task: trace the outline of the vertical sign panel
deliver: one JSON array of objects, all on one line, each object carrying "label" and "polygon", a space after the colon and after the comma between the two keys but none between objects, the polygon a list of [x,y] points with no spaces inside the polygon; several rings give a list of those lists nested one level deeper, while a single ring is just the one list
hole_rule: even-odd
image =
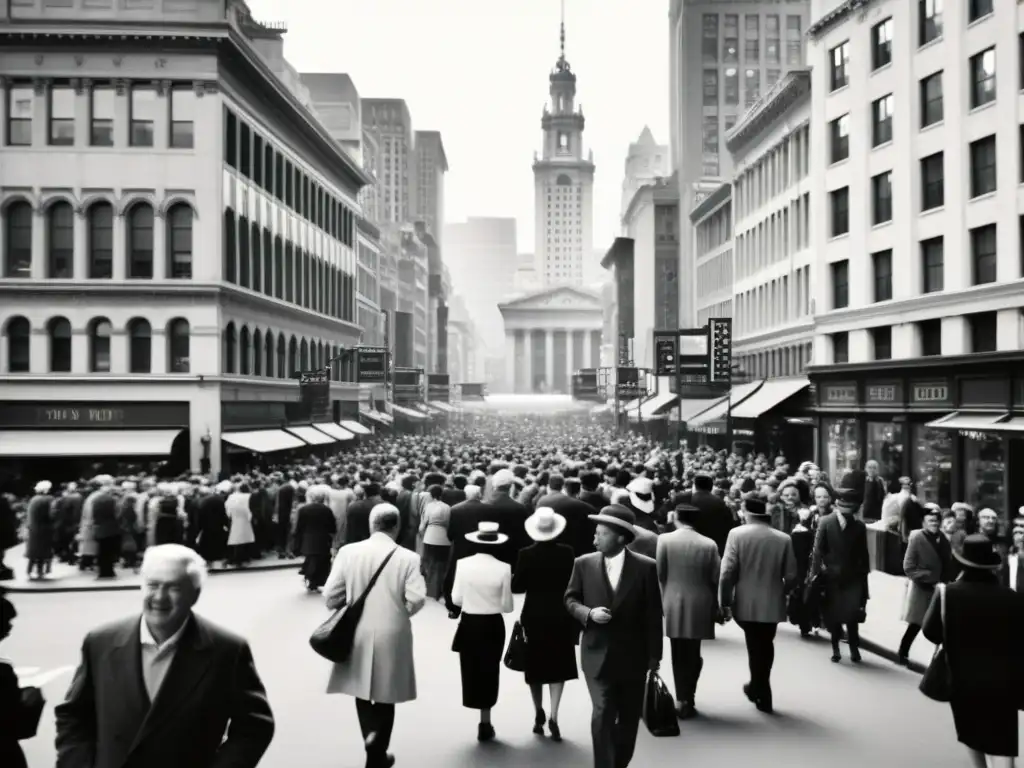
[{"label": "vertical sign panel", "polygon": [[711,382],[731,383],[732,365],[731,351],[732,339],[732,320],[728,318],[716,318],[709,321],[711,344],[710,356]]}]

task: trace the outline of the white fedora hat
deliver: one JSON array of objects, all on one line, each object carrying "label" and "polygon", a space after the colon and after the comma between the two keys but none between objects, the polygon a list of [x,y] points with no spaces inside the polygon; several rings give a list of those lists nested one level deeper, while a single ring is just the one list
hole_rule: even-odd
[{"label": "white fedora hat", "polygon": [[540,542],[550,541],[560,536],[565,529],[567,524],[566,518],[548,507],[539,507],[525,522],[525,528],[528,535],[532,540]]},{"label": "white fedora hat", "polygon": [[654,512],[653,488],[653,484],[650,479],[643,477],[639,477],[634,479],[628,484],[626,489],[629,493],[630,501],[633,507],[642,512],[650,514]]},{"label": "white fedora hat", "polygon": [[466,534],[465,538],[473,543],[489,545],[499,545],[508,541],[508,536],[499,532],[499,523],[484,521],[479,523],[477,531]]}]

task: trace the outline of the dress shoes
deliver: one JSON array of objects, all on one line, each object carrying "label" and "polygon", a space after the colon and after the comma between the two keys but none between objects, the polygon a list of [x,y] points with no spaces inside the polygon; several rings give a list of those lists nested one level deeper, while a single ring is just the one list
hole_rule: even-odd
[{"label": "dress shoes", "polygon": [[770,714],[774,711],[773,707],[772,695],[769,691],[767,694],[759,694],[754,691],[750,682],[743,685],[744,695],[752,702],[759,711]]},{"label": "dress shoes", "polygon": [[698,714],[697,710],[692,702],[681,702],[676,708],[676,713],[679,720],[686,720],[695,718]]},{"label": "dress shoes", "polygon": [[493,741],[496,735],[493,725],[489,723],[479,723],[478,728],[478,741],[483,742]]}]

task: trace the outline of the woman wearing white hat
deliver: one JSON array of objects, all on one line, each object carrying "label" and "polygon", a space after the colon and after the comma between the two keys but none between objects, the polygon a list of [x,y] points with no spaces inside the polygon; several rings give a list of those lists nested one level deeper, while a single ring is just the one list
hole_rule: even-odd
[{"label": "woman wearing white hat", "polygon": [[[575,647],[579,637],[579,627],[564,608],[564,594],[573,570],[575,555],[571,546],[557,542],[567,526],[566,518],[547,507],[539,507],[525,522],[526,533],[535,543],[520,550],[512,584],[512,592],[526,595],[520,618],[526,636],[525,679],[530,688],[535,707],[534,734],[543,735],[546,721],[553,740],[561,741],[558,716],[565,681],[578,679]],[[543,706],[543,685],[549,685],[551,703],[550,718],[546,718]]]},{"label": "woman wearing white hat", "polygon": [[499,532],[499,524],[495,522],[479,522],[477,531],[466,534],[465,538],[475,550],[475,554],[457,560],[452,589],[452,602],[462,609],[460,622],[455,634],[452,650],[459,653],[464,708],[480,710],[478,741],[490,741],[496,736],[491,721],[491,711],[498,698],[500,667],[505,644],[505,626],[502,614],[511,612],[514,608],[511,587],[511,566],[497,558],[494,552],[508,541],[508,536]]}]

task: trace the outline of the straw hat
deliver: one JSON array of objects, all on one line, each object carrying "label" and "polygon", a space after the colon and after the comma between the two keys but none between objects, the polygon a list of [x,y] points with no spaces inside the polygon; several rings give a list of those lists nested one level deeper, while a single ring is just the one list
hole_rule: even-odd
[{"label": "straw hat", "polygon": [[548,507],[539,507],[525,522],[525,528],[528,535],[533,541],[544,542],[553,540],[560,536],[565,529],[567,524],[566,518]]},{"label": "straw hat", "polygon": [[508,536],[499,532],[499,524],[495,522],[481,521],[478,525],[477,531],[466,534],[465,538],[469,541],[477,544],[490,545],[499,545],[508,541]]}]

